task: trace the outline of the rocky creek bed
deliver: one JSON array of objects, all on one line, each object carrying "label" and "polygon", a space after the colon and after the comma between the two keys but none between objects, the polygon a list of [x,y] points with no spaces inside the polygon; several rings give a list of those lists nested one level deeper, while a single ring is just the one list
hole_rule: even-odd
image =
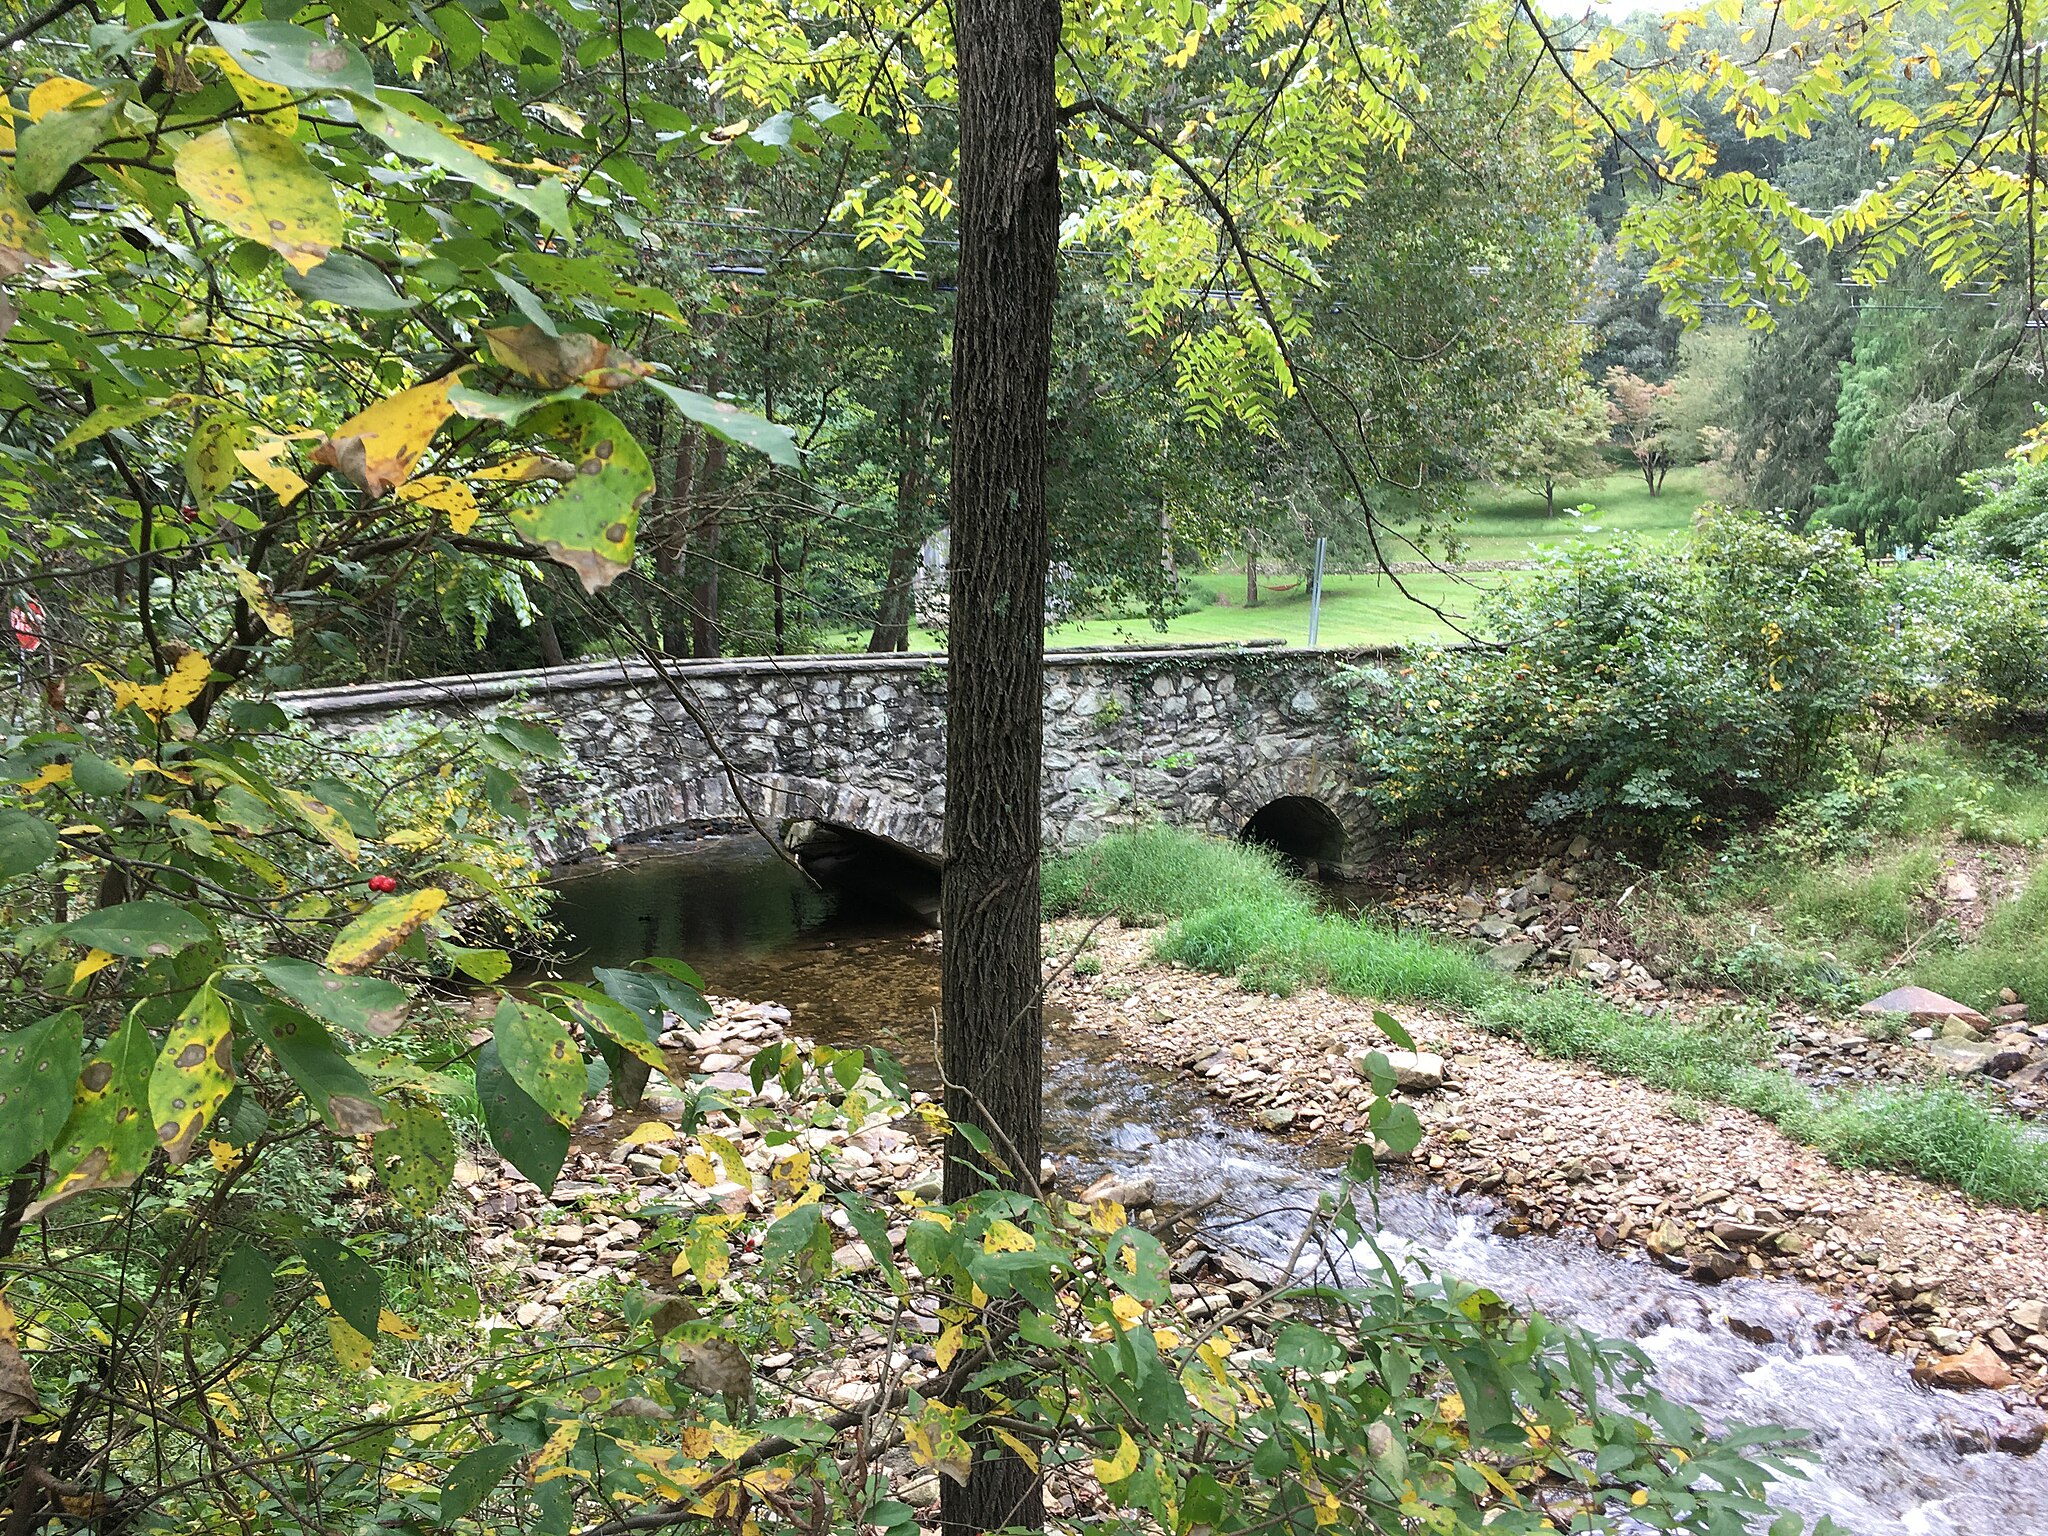
[{"label": "rocky creek bed", "polygon": [[[1913,1361],[1927,1381],[2048,1405],[2048,1217],[1982,1204],[1913,1178],[1838,1168],[1751,1113],[1707,1104],[1676,1112],[1670,1095],[1566,1061],[1537,1058],[1514,1042],[1443,1014],[1405,1006],[1395,1011],[1423,1051],[1422,1060],[1395,1057],[1406,1090],[1428,1129],[1414,1162],[1449,1193],[1484,1193],[1499,1205],[1498,1231],[1579,1236],[1609,1251],[1633,1251],[1700,1281],[1771,1275],[1797,1280],[1837,1298],[1859,1336]],[[1152,961],[1153,932],[1110,923],[1094,933],[1099,975],[1061,975],[1052,991],[1078,1031],[1112,1037],[1140,1060],[1190,1075],[1246,1123],[1300,1140],[1355,1141],[1371,1091],[1359,1068],[1365,1053],[1394,1047],[1372,1023],[1372,1006],[1310,988],[1285,999],[1245,990],[1235,982]],[[2040,1443],[2039,1417],[2015,1420],[2014,1447]]]}]

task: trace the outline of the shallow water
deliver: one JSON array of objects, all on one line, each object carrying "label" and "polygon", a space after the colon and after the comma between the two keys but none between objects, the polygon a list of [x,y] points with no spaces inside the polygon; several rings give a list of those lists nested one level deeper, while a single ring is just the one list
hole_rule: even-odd
[{"label": "shallow water", "polygon": [[[2025,1536],[2048,1531],[2048,1455],[2020,1459],[1991,1450],[2004,1417],[1994,1395],[1932,1392],[1914,1384],[1901,1363],[1855,1338],[1834,1301],[1795,1285],[1754,1279],[1705,1288],[1648,1264],[1559,1239],[1495,1237],[1490,1206],[1408,1180],[1382,1192],[1382,1244],[1397,1261],[1450,1274],[1605,1335],[1633,1340],[1658,1364],[1657,1386],[1718,1422],[1774,1423],[1808,1430],[1821,1457],[1809,1480],[1780,1485],[1779,1501],[1812,1515],[1827,1514],[1857,1536]],[[794,1030],[828,1042],[881,1045],[928,1072],[938,1003],[938,958],[915,915],[898,901],[815,887],[751,839],[721,838],[638,852],[611,865],[569,872],[555,909],[580,969],[665,953],[691,962],[713,992],[785,1004]],[[1278,1265],[1330,1176],[1314,1149],[1293,1148],[1226,1125],[1191,1083],[1140,1067],[1057,1015],[1048,1018],[1046,1148],[1081,1174],[1106,1168],[1149,1176],[1187,1205],[1218,1196],[1216,1235],[1248,1258]]]}]

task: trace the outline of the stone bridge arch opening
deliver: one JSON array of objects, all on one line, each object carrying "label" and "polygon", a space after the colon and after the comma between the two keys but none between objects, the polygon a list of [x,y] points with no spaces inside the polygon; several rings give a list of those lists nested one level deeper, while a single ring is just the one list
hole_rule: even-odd
[{"label": "stone bridge arch opening", "polygon": [[1273,850],[1311,875],[1339,870],[1345,863],[1349,839],[1343,823],[1335,813],[1319,799],[1299,794],[1281,796],[1263,805],[1245,823],[1239,835],[1241,841]]},{"label": "stone bridge arch opening", "polygon": [[938,922],[940,889],[938,860],[923,852],[887,837],[830,819],[800,818],[787,821],[781,829],[784,845],[811,876],[820,882],[867,899],[908,910],[930,925]]}]

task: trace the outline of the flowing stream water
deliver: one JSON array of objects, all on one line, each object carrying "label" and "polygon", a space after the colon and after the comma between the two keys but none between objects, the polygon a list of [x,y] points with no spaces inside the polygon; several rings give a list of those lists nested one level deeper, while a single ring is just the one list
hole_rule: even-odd
[{"label": "flowing stream water", "polygon": [[[1397,1259],[1490,1287],[1510,1301],[1636,1344],[1657,1363],[1657,1386],[1719,1423],[1771,1423],[1808,1430],[1820,1459],[1806,1481],[1779,1485],[1779,1502],[1812,1515],[1827,1514],[1856,1536],[2048,1536],[2048,1453],[2020,1458],[1994,1449],[2009,1421],[1993,1395],[1934,1392],[1914,1384],[1902,1363],[1856,1338],[1833,1300],[1796,1285],[1755,1279],[1711,1287],[1568,1240],[1495,1237],[1486,1201],[1450,1198],[1421,1180],[1398,1180],[1381,1193],[1382,1243]],[[939,958],[900,874],[873,885],[820,890],[751,838],[716,838],[640,849],[614,863],[565,873],[553,908],[578,969],[667,954],[697,966],[712,992],[789,1006],[795,1031],[831,1043],[881,1045],[928,1074],[939,995]],[[1248,1259],[1278,1266],[1293,1245],[1303,1212],[1330,1179],[1326,1157],[1228,1126],[1193,1085],[1136,1064],[1057,1015],[1048,1015],[1046,1147],[1082,1170],[1146,1175],[1187,1205],[1217,1197],[1234,1214],[1227,1245]]]}]

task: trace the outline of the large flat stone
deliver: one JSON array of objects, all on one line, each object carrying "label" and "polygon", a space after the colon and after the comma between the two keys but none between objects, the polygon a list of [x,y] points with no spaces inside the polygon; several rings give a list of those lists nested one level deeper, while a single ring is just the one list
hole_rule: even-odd
[{"label": "large flat stone", "polygon": [[1959,1018],[1978,1025],[1989,1022],[1973,1008],[1916,984],[1897,988],[1863,1004],[1858,1011],[1863,1014],[1902,1016],[1916,1023],[1931,1024],[1950,1018]]}]

